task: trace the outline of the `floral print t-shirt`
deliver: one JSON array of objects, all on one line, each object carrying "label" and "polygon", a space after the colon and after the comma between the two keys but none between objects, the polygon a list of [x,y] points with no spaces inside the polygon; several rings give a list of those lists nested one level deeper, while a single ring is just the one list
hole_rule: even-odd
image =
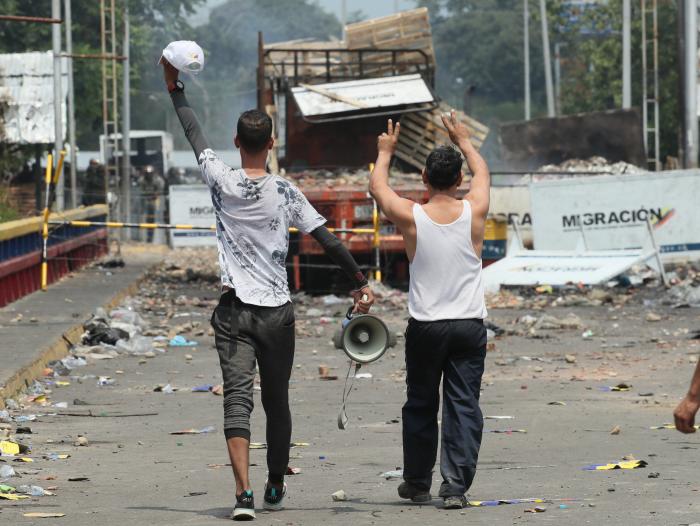
[{"label": "floral print t-shirt", "polygon": [[305,233],[311,232],[326,222],[296,187],[288,181],[276,175],[269,174],[255,179],[249,178],[243,169],[234,170],[224,163],[213,150],[207,148],[199,155],[199,163],[203,178],[210,190],[216,218],[216,233],[222,285],[235,289],[237,297],[244,303],[261,306],[280,306],[290,301],[290,296],[285,263],[289,244],[289,228],[294,227]]}]

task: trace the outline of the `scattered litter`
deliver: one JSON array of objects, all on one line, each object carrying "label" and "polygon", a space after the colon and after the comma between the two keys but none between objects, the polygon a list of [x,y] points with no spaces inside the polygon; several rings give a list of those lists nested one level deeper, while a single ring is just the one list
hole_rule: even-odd
[{"label": "scattered litter", "polygon": [[582,338],[587,340],[593,338],[594,334],[592,330],[588,329],[582,333]]},{"label": "scattered litter", "polygon": [[621,383],[615,386],[603,386],[599,387],[600,390],[606,392],[623,392],[628,391],[633,387],[629,384]]},{"label": "scattered litter", "polygon": [[[651,430],[657,430],[668,429],[675,430],[676,426],[673,424],[662,424],[664,425],[650,427]],[[696,425],[693,427],[697,430],[700,430],[700,425]]]},{"label": "scattered litter", "polygon": [[484,432],[490,433],[503,434],[525,433],[527,433],[527,430],[521,429],[507,429],[505,430],[485,430]]},{"label": "scattered litter", "polygon": [[343,489],[335,492],[331,495],[333,501],[347,501],[347,496]]},{"label": "scattered litter", "polygon": [[211,392],[214,387],[214,386],[210,384],[206,384],[204,385],[196,386],[192,388],[191,392]]},{"label": "scattered litter", "polygon": [[205,434],[210,433],[215,431],[215,426],[208,426],[200,429],[195,429],[195,428],[178,431],[169,433],[171,435],[190,435]]},{"label": "scattered litter", "polygon": [[21,495],[13,493],[6,493],[0,492],[0,499],[16,501],[16,500],[29,499],[30,497],[31,496],[25,495]]},{"label": "scattered litter", "polygon": [[71,482],[87,481],[91,480],[88,477],[84,476],[79,476],[75,477],[69,477],[67,480]]},{"label": "scattered litter", "polygon": [[288,466],[287,468],[286,475],[297,475],[301,473],[301,468],[296,467],[292,467]]},{"label": "scattered litter", "polygon": [[86,436],[79,435],[75,441],[74,446],[82,447],[86,447],[90,444]]},{"label": "scattered litter", "polygon": [[497,416],[493,415],[495,416],[484,416],[483,418],[486,420],[502,420],[513,419],[516,417],[512,416]]},{"label": "scattered litter", "polygon": [[514,499],[502,499],[496,500],[474,501],[469,501],[468,504],[470,506],[479,507],[483,507],[505,505],[520,504],[529,503],[543,503],[548,502],[543,499],[539,498],[518,498]]},{"label": "scattered litter", "polygon": [[321,380],[328,381],[337,380],[339,376],[335,375],[330,375],[330,371],[329,367],[324,365],[320,365],[318,368],[319,378]]},{"label": "scattered litter", "polygon": [[97,383],[97,387],[110,386],[114,385],[116,381],[112,378],[108,376],[100,376],[98,379]]},{"label": "scattered litter", "polygon": [[29,512],[23,514],[24,517],[31,518],[60,518],[66,515],[62,513],[44,512]]},{"label": "scattered litter", "polygon": [[546,511],[546,508],[544,507],[533,507],[535,508],[523,510],[527,513],[541,513]]},{"label": "scattered litter", "polygon": [[212,394],[216,395],[217,396],[223,396],[223,385],[220,384],[215,386],[211,389]]},{"label": "scattered litter", "polygon": [[397,469],[385,472],[380,475],[381,476],[387,480],[403,479],[403,469],[399,468],[397,468]]},{"label": "scattered litter", "polygon": [[555,406],[565,406],[567,405],[566,402],[562,401],[551,401],[553,402],[549,402],[548,405]]},{"label": "scattered litter", "polygon": [[12,441],[2,440],[0,443],[0,454],[3,456],[14,456],[20,454],[20,445]]},{"label": "scattered litter", "polygon": [[616,425],[610,432],[610,435],[619,435],[621,432],[621,427]]},{"label": "scattered litter", "polygon": [[182,496],[185,497],[192,497],[205,495],[208,493],[204,491],[199,491],[201,492],[191,492],[186,495]]},{"label": "scattered litter", "polygon": [[0,479],[4,479],[16,476],[16,473],[13,467],[8,465],[4,465],[0,466]]},{"label": "scattered litter", "polygon": [[169,346],[178,347],[193,347],[198,345],[198,342],[194,341],[187,340],[183,335],[178,335],[174,337],[169,341]]},{"label": "scattered litter", "polygon": [[70,458],[71,455],[69,454],[47,453],[49,454],[44,455],[42,458],[53,461],[58,460],[64,460]]},{"label": "scattered litter", "polygon": [[654,322],[661,321],[662,317],[654,312],[650,312],[646,314],[645,319],[648,322]]},{"label": "scattered litter", "polygon": [[577,359],[575,355],[570,354],[566,354],[565,357],[565,361],[570,364],[576,363]]},{"label": "scattered litter", "polygon": [[359,379],[370,379],[374,376],[370,373],[359,373],[354,375],[354,378]]},{"label": "scattered litter", "polygon": [[176,389],[178,388],[173,388],[169,383],[165,385],[158,385],[152,390],[155,392],[161,392],[167,394],[171,394],[178,390]]},{"label": "scattered litter", "polygon": [[43,488],[39,486],[31,485],[22,485],[17,488],[17,492],[36,497],[40,496],[51,495],[55,495],[52,493],[47,491]]},{"label": "scattered litter", "polygon": [[647,467],[648,463],[643,460],[628,460],[615,463],[591,465],[581,468],[584,470],[605,470],[628,469],[635,469]]},{"label": "scattered litter", "polygon": [[648,478],[658,478],[660,477],[660,473],[658,472],[651,472],[648,474]]}]

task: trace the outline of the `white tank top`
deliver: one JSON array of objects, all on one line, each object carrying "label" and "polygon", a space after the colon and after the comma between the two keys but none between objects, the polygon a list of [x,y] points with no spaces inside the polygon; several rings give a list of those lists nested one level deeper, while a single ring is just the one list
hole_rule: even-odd
[{"label": "white tank top", "polygon": [[484,287],[481,276],[482,264],[473,247],[471,233],[471,207],[468,201],[462,200],[464,208],[459,218],[448,224],[439,224],[433,221],[419,204],[414,204],[413,211],[416,228],[417,239],[415,257],[410,265],[409,304],[409,314],[415,319],[421,321],[429,321],[459,319],[484,319],[487,315],[484,296]]}]

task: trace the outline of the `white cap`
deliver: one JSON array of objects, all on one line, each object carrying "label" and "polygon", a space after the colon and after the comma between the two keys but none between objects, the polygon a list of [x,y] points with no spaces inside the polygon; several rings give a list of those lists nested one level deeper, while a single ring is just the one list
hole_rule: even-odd
[{"label": "white cap", "polygon": [[204,67],[204,54],[202,49],[195,41],[173,41],[163,51],[161,59],[164,58],[174,67],[180,71],[195,75],[202,71]]}]

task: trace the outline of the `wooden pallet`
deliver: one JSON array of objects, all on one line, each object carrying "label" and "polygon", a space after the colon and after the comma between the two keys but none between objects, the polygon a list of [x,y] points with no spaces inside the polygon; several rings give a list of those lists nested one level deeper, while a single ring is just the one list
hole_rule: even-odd
[{"label": "wooden pallet", "polygon": [[424,7],[384,17],[346,25],[346,41],[348,49],[364,49],[368,48],[385,49],[416,49],[424,51],[429,57],[430,65],[435,66],[435,57],[428,9]]},{"label": "wooden pallet", "polygon": [[[399,158],[417,169],[422,170],[427,156],[435,147],[445,144],[451,144],[448,133],[441,121],[441,114],[450,111],[450,107],[442,102],[438,108],[429,111],[409,113],[403,115],[400,120],[401,130],[395,155]],[[485,140],[489,132],[489,128],[460,111],[457,112],[458,119],[466,125],[471,135],[471,142],[478,150]]]},{"label": "wooden pallet", "polygon": [[[430,19],[427,6],[392,15],[356,23],[345,26],[345,38],[348,49],[415,49],[423,51],[428,57],[428,65],[435,67],[435,52],[433,48],[433,38],[430,26]],[[368,63],[381,64],[388,64],[381,67],[389,71],[393,70],[388,66],[391,62],[391,57],[379,55],[375,57],[369,55],[363,59]]]}]

